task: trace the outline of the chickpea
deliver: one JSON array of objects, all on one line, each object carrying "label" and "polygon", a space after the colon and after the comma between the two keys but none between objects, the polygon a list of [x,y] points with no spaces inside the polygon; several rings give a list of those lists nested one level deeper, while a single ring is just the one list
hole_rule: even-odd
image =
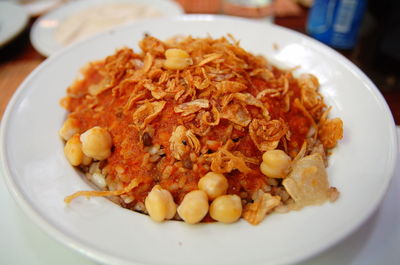
[{"label": "chickpea", "polygon": [[242,211],[242,206],[240,197],[236,195],[222,195],[217,198],[211,203],[210,210],[210,216],[215,220],[225,223],[231,223],[236,222],[240,218]]},{"label": "chickpea", "polygon": [[71,165],[76,166],[80,165],[84,159],[84,155],[82,151],[82,147],[79,136],[77,133],[76,135],[72,136],[66,143],[65,147],[64,148],[64,153]]},{"label": "chickpea", "polygon": [[88,130],[79,137],[82,143],[82,150],[85,155],[94,159],[99,160],[103,160],[110,156],[111,152],[112,141],[111,137],[109,133],[106,129],[97,126]]},{"label": "chickpea", "polygon": [[260,169],[263,174],[271,178],[284,178],[286,175],[291,163],[291,159],[284,151],[280,150],[271,150],[265,152],[262,157],[263,161],[260,166]]},{"label": "chickpea", "polygon": [[157,222],[161,222],[166,219],[170,219],[174,217],[176,212],[176,205],[171,194],[168,190],[162,189],[160,185],[155,185],[151,191],[148,195],[145,200],[145,207],[149,214],[150,218]]},{"label": "chickpea", "polygon": [[79,133],[80,129],[79,126],[79,122],[77,119],[69,117],[64,123],[62,127],[59,131],[59,135],[65,140],[67,141],[68,140],[74,135],[78,133]]},{"label": "chickpea", "polygon": [[180,205],[178,206],[177,211],[179,215],[186,223],[193,224],[200,222],[208,212],[209,207],[207,194],[201,190],[195,190],[186,194]]},{"label": "chickpea", "polygon": [[87,156],[84,154],[83,154],[84,156],[81,164],[87,166],[91,164],[93,160],[92,158]]},{"label": "chickpea", "polygon": [[172,49],[168,49],[165,53],[165,55],[166,59],[164,63],[164,67],[167,69],[174,70],[181,70],[187,67],[192,64],[192,60],[187,52],[181,49],[178,49],[174,48]]},{"label": "chickpea", "polygon": [[165,53],[166,58],[170,58],[174,57],[181,58],[189,58],[190,56],[186,51],[181,49],[176,48],[173,48],[166,50]]},{"label": "chickpea", "polygon": [[201,178],[198,183],[198,185],[199,189],[205,191],[207,194],[209,199],[212,200],[226,193],[226,192],[228,188],[228,182],[224,175],[217,173],[211,172],[209,172]]}]

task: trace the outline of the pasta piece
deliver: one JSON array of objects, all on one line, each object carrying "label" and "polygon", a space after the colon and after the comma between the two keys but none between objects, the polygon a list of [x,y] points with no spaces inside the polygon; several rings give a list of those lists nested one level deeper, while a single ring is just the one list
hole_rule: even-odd
[{"label": "pasta piece", "polygon": [[74,199],[81,196],[92,197],[98,197],[113,196],[117,196],[128,193],[139,185],[139,181],[137,179],[133,179],[129,184],[128,186],[121,190],[105,191],[79,191],[75,193],[64,198],[64,202],[68,204]]}]

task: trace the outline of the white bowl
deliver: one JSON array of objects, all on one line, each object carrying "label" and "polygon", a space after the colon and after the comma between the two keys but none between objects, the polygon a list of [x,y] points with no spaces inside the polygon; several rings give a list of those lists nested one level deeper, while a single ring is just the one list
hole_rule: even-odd
[{"label": "white bowl", "polygon": [[[394,169],[397,151],[397,138],[393,119],[386,103],[374,84],[353,64],[331,49],[301,34],[276,26],[235,18],[201,15],[194,15],[145,21],[104,33],[65,49],[48,59],[23,82],[13,97],[5,113],[0,133],[1,163],[9,190],[28,216],[46,232],[66,245],[101,263],[114,264],[172,264],[176,265],[213,264],[284,264],[296,262],[316,254],[333,245],[356,229],[378,206],[386,192]],[[177,35],[208,36],[219,37],[231,33],[241,41],[242,47],[254,53],[261,54],[285,67],[302,66],[295,73],[313,73],[320,79],[321,91],[328,105],[333,106],[330,116],[341,118],[344,122],[344,137],[330,158],[328,172],[331,185],[337,187],[342,194],[337,202],[316,207],[308,207],[300,211],[268,216],[259,226],[252,226],[243,220],[231,225],[216,223],[191,226],[181,222],[171,221],[160,224],[151,221],[147,216],[121,208],[104,198],[78,198],[68,206],[63,203],[64,197],[76,191],[91,189],[88,185],[68,163],[63,154],[63,144],[57,133],[67,113],[57,104],[82,67],[88,62],[113,53],[117,47],[128,46],[138,50],[137,43],[145,32],[162,39]]]}]

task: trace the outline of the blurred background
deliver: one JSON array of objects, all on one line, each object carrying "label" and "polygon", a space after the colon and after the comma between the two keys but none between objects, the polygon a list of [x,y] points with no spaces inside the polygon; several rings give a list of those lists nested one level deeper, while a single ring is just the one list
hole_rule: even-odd
[{"label": "blurred background", "polygon": [[220,14],[245,17],[267,23],[273,23],[308,35],[332,47],[349,59],[365,72],[377,86],[390,106],[397,125],[400,124],[400,1],[394,0],[240,0],[107,0],[0,0],[0,120],[12,94],[27,75],[56,50],[77,40],[119,24],[130,23],[142,18],[190,13]]}]

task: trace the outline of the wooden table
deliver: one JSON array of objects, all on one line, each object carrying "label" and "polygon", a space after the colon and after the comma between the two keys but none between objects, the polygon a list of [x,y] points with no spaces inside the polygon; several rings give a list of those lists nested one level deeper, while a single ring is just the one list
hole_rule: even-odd
[{"label": "wooden table", "polygon": [[[42,62],[46,59],[35,51],[30,43],[29,36],[30,29],[34,20],[31,20],[29,25],[25,31],[15,40],[7,46],[1,49],[0,50],[0,120],[5,110],[8,102],[15,91],[20,84],[29,74],[33,70]],[[400,89],[387,89],[384,84],[379,87],[389,106],[395,119],[396,124],[400,126]],[[305,23],[307,15],[307,10],[304,10],[303,15],[299,17],[289,18],[276,18],[274,23],[285,26],[304,33]],[[357,48],[351,51],[341,52],[347,57],[359,66],[365,71],[365,69],[359,60],[360,56],[359,50]],[[382,75],[373,81],[377,84],[381,83]],[[371,77],[368,71],[365,73]]]}]

